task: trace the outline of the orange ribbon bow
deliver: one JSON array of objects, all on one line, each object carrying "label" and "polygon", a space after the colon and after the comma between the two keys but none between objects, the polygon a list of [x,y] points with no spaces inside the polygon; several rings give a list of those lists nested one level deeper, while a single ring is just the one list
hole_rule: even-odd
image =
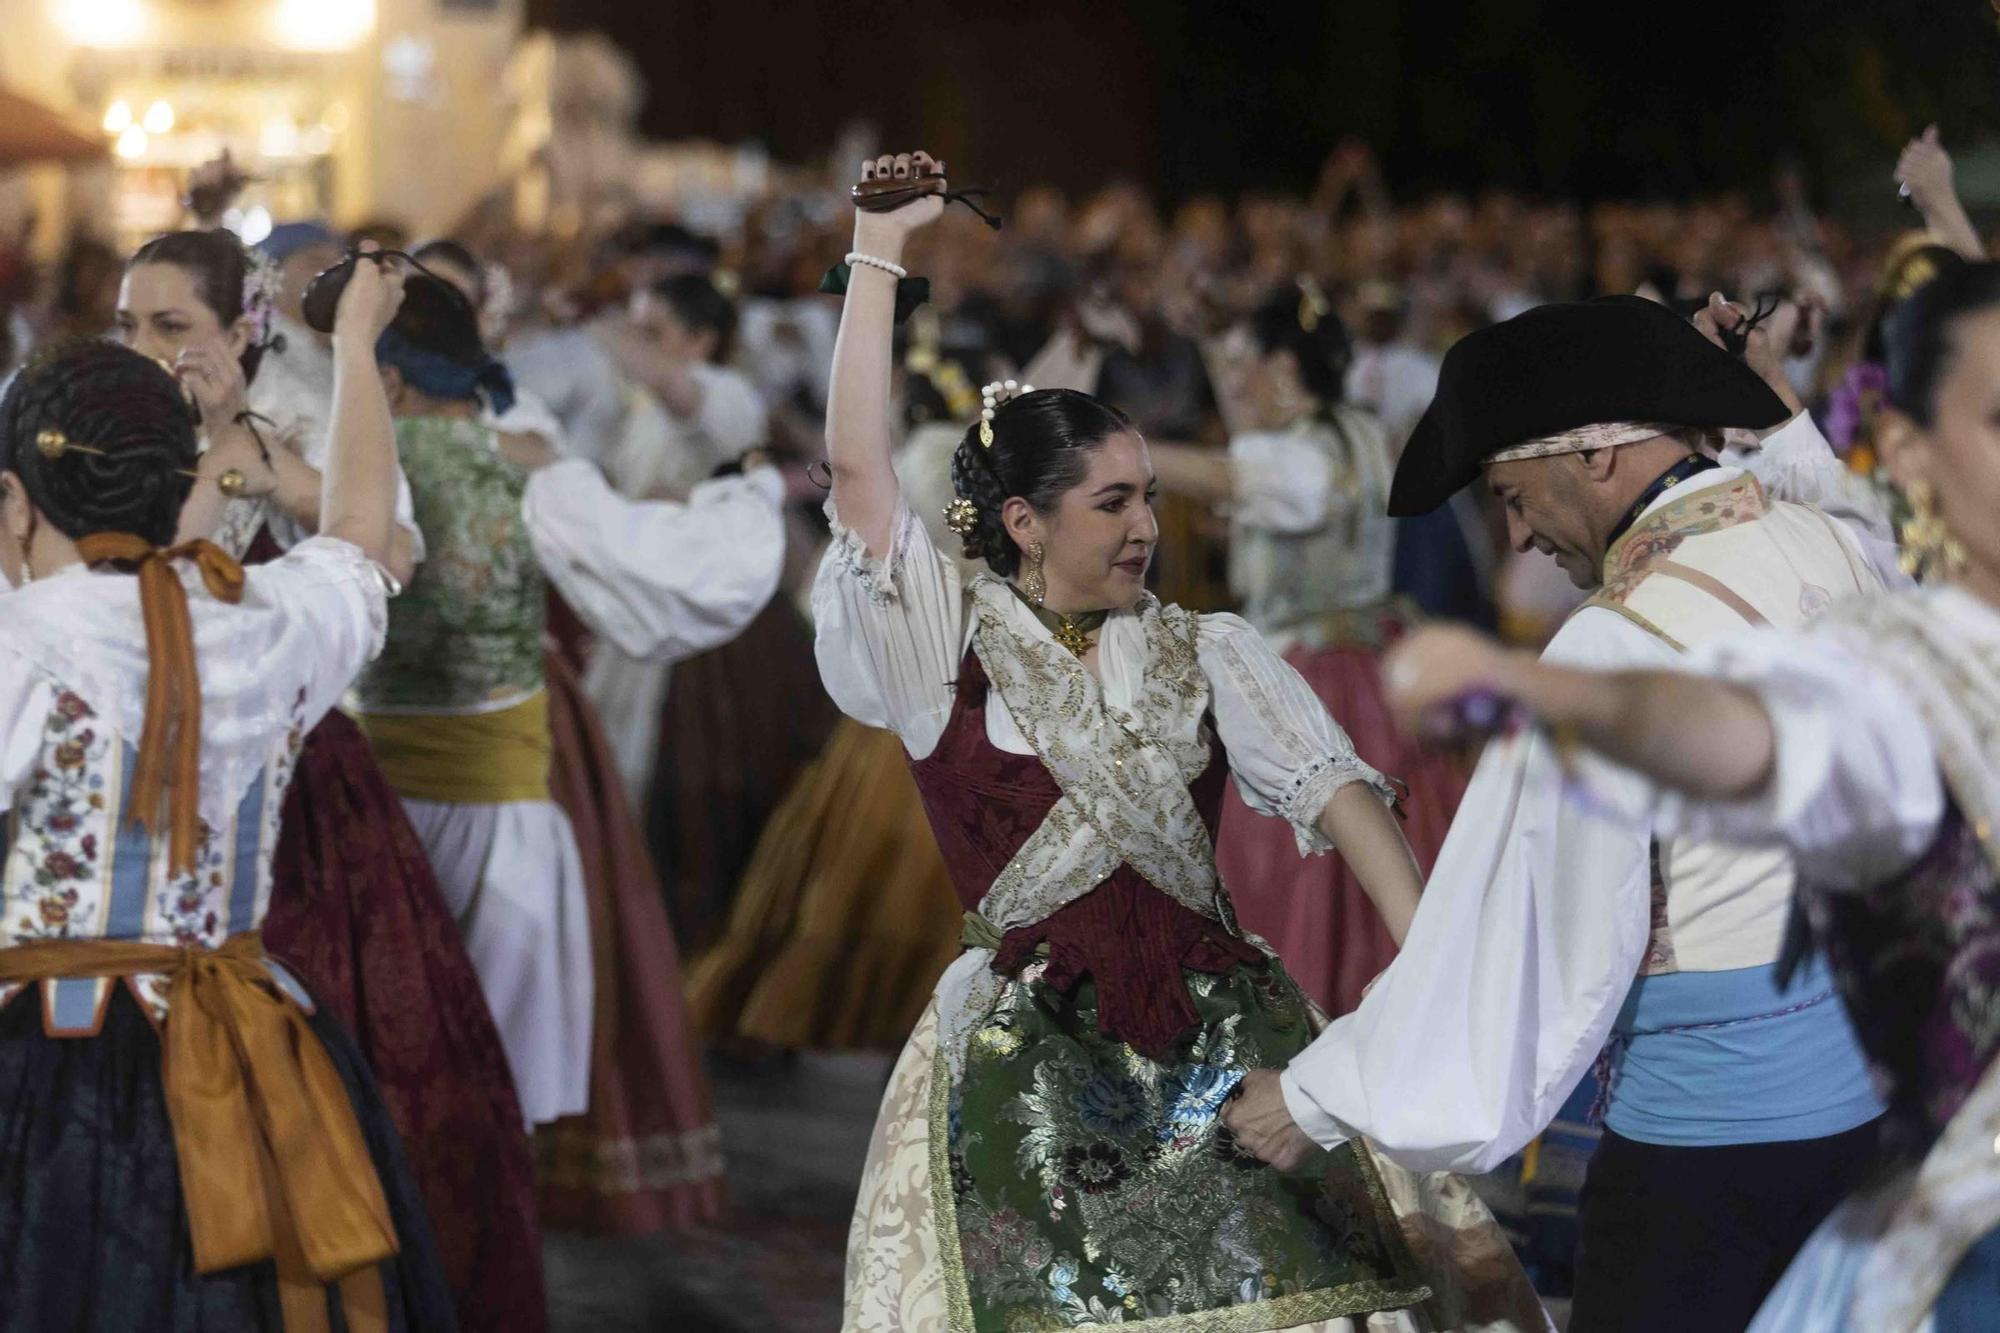
[{"label": "orange ribbon bow", "polygon": [[168,802],[169,870],[177,876],[192,871],[197,850],[202,703],[186,590],[170,565],[175,559],[192,559],[210,593],[227,604],[241,601],[246,579],[241,564],[210,542],[197,539],[172,548],[158,548],[130,533],[97,533],[80,540],[77,550],[86,564],[123,563],[136,567],[150,663],[144,726],[131,783],[129,823],[149,832],[155,826],[163,798]]},{"label": "orange ribbon bow", "polygon": [[348,1328],[363,1333],[386,1327],[385,1299],[377,1264],[399,1252],[395,1226],[345,1084],[302,1010],[271,981],[258,935],[246,931],[213,950],[104,939],[45,940],[0,948],[0,985],[63,977],[120,977],[146,973],[166,974],[168,1007],[162,1035],[162,1078],[175,1143],[196,1271],[208,1275],[270,1258],[276,1264],[286,1333],[322,1333],[329,1328],[327,1286],[338,1285]]}]

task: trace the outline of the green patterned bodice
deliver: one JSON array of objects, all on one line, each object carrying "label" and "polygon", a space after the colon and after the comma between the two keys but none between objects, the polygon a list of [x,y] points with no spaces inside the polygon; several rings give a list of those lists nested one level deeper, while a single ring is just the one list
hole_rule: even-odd
[{"label": "green patterned bodice", "polygon": [[521,510],[527,474],[498,451],[491,430],[474,420],[413,416],[396,421],[399,454],[428,553],[401,596],[390,603],[387,641],[381,656],[357,679],[356,690],[362,710],[464,712],[524,695],[543,686],[542,636],[546,615],[545,581],[531,547]]}]

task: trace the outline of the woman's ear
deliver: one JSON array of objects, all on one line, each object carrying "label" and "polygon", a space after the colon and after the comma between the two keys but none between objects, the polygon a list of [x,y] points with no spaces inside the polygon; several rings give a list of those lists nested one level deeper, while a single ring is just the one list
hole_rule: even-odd
[{"label": "woman's ear", "polygon": [[1035,542],[1043,539],[1043,525],[1040,517],[1026,500],[1020,497],[1011,497],[1004,502],[1000,515],[1003,528],[1021,549],[1025,551]]},{"label": "woman's ear", "polygon": [[19,544],[26,540],[32,529],[33,509],[20,476],[11,469],[0,473],[0,522],[9,546],[18,549]]},{"label": "woman's ear", "polygon": [[232,358],[240,360],[249,346],[251,334],[248,319],[239,316],[225,330],[224,339],[227,350]]}]

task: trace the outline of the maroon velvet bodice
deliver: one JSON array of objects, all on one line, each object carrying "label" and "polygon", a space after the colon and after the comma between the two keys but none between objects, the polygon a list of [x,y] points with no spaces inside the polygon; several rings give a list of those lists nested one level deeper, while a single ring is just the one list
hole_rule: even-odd
[{"label": "maroon velvet bodice", "polygon": [[[1154,1059],[1167,1060],[1199,1020],[1181,969],[1220,974],[1240,964],[1263,961],[1263,953],[1228,929],[1163,894],[1128,864],[1123,865],[1090,892],[1039,922],[1007,931],[992,965],[995,971],[1012,976],[1031,960],[1039,944],[1050,946],[1045,983],[1068,994],[1086,974],[1096,982],[1100,1030]],[[984,710],[991,683],[974,653],[968,650],[960,670],[952,714],[933,754],[910,765],[958,898],[971,911],[1060,799],[1060,787],[1036,756],[1005,753],[988,740]],[[1228,766],[1217,743],[1208,768],[1190,787],[1190,794],[1213,839],[1219,823]]]}]

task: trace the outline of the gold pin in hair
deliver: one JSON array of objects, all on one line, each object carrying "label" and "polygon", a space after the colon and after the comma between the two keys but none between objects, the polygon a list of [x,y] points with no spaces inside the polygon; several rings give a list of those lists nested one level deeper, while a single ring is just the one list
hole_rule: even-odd
[{"label": "gold pin in hair", "polygon": [[965,497],[958,497],[946,506],[943,511],[947,528],[962,539],[969,537],[977,529],[978,513],[976,506]]},{"label": "gold pin in hair", "polygon": [[67,453],[73,451],[103,456],[106,452],[99,448],[72,441],[60,429],[48,428],[40,431],[36,438],[36,448],[43,458],[53,461],[59,459]]}]

